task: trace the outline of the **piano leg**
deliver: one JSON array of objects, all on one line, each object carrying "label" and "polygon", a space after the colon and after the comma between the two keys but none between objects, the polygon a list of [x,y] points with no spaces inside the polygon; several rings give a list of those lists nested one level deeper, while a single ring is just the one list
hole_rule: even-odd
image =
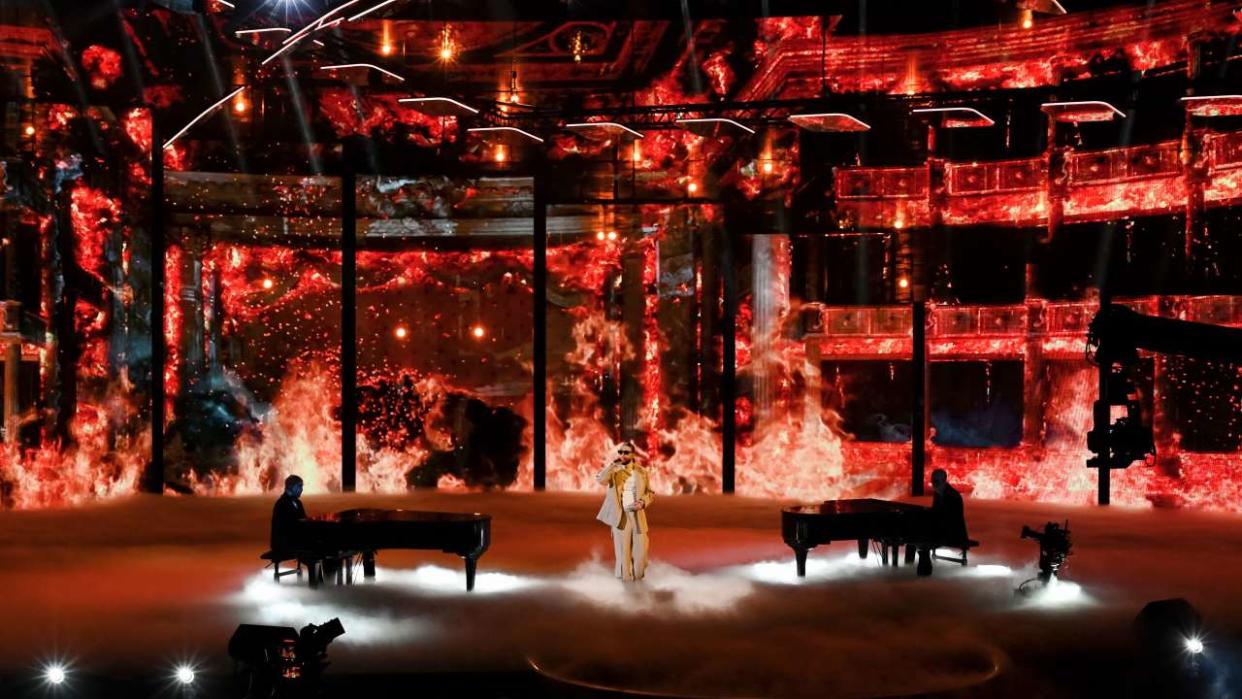
[{"label": "piano leg", "polygon": [[894,567],[898,567],[899,565],[900,544],[889,544],[891,564]]},{"label": "piano leg", "polygon": [[880,546],[881,554],[881,563],[884,567],[889,565],[889,545],[885,542],[881,542]]},{"label": "piano leg", "polygon": [[363,559],[363,574],[365,579],[372,579],[376,577],[375,551],[366,551],[362,553]]},{"label": "piano leg", "polygon": [[322,579],[323,570],[322,569],[322,562],[318,560],[312,560],[307,562],[308,576],[308,584],[311,589],[318,589]]},{"label": "piano leg", "polygon": [[868,555],[869,545],[869,539],[865,538],[860,538],[858,541],[858,554],[861,559],[866,559]]},{"label": "piano leg", "polygon": [[933,566],[931,559],[931,553],[929,547],[919,547],[918,552],[918,562],[916,571],[918,576],[929,576],[932,574]]},{"label": "piano leg", "polygon": [[466,582],[466,587],[467,591],[472,591],[474,588],[477,565],[477,559],[473,557],[464,557],[465,562]]},{"label": "piano leg", "polygon": [[913,564],[915,560],[917,548],[914,544],[907,544],[905,550],[905,564],[908,565]]},{"label": "piano leg", "polygon": [[796,568],[798,577],[805,577],[806,573],[806,564],[808,552],[808,549],[799,548],[795,548]]}]

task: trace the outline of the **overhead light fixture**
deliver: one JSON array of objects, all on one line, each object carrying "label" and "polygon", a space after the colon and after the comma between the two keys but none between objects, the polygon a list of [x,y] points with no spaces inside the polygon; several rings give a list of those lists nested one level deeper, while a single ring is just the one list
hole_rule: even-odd
[{"label": "overhead light fixture", "polygon": [[1058,0],[1018,0],[1015,4],[1018,9],[1044,14],[1057,15],[1064,15],[1068,13]]},{"label": "overhead light fixture", "polygon": [[861,132],[869,131],[871,127],[866,123],[851,115],[842,113],[813,113],[789,115],[788,120],[798,126],[809,131],[827,133],[838,133]]},{"label": "overhead light fixture", "polygon": [[477,114],[479,110],[454,99],[445,97],[415,97],[398,99],[399,103],[410,105],[415,110],[428,116],[441,117],[463,117]]},{"label": "overhead light fixture", "polygon": [[244,90],[245,86],[237,88],[210,106],[198,115],[177,132],[163,144],[162,148],[166,149],[172,146],[174,142],[196,124],[216,110],[222,105]]},{"label": "overhead light fixture", "polygon": [[359,20],[359,19],[397,1],[398,0],[386,0],[348,18],[347,21],[352,22]]},{"label": "overhead light fixture", "polygon": [[283,27],[270,27],[266,28],[259,28],[238,30],[234,32],[235,36],[259,35],[273,33],[292,33],[291,29]]},{"label": "overhead light fixture", "polygon": [[615,137],[626,139],[640,139],[645,136],[640,132],[617,122],[581,122],[565,124],[565,128],[586,137],[601,140],[608,140]]},{"label": "overhead light fixture", "polygon": [[993,126],[995,122],[989,117],[976,109],[967,107],[946,107],[942,108],[928,108],[912,110],[912,114],[921,115],[938,122],[937,125],[942,128],[980,128]]},{"label": "overhead light fixture", "polygon": [[1119,117],[1124,118],[1125,114],[1120,110],[1105,101],[1072,101],[1070,102],[1059,102],[1045,103],[1040,106],[1041,110],[1055,121],[1066,123],[1097,122],[1112,121]]},{"label": "overhead light fixture", "polygon": [[682,128],[701,137],[719,137],[727,135],[737,135],[737,131],[747,134],[754,134],[756,131],[732,119],[715,117],[707,118],[689,118],[677,119],[675,123]]},{"label": "overhead light fixture", "polygon": [[360,68],[370,70],[374,70],[404,83],[405,78],[393,72],[371,63],[350,63],[348,64],[340,64],[324,66],[320,66],[319,70],[327,70],[332,71],[341,70],[356,69]]},{"label": "overhead light fixture", "polygon": [[543,143],[544,139],[516,127],[502,126],[496,127],[479,127],[466,129],[468,132],[478,134],[485,137],[490,135],[501,136],[515,136],[530,140],[539,143]]},{"label": "overhead light fixture", "polygon": [[1200,117],[1221,117],[1242,115],[1242,95],[1214,95],[1210,96],[1190,96],[1180,98],[1188,113]]}]

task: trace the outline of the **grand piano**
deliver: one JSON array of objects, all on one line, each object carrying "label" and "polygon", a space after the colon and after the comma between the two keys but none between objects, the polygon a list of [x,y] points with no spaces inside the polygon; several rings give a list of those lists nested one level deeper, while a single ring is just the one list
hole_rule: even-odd
[{"label": "grand piano", "polygon": [[298,537],[304,546],[317,554],[318,563],[310,566],[310,584],[315,587],[321,579],[323,562],[337,562],[343,569],[337,574],[347,583],[352,583],[352,560],[361,556],[364,578],[374,578],[377,551],[386,549],[438,550],[460,556],[465,560],[466,590],[473,590],[478,559],[489,548],[491,516],[486,514],[372,509],[349,509],[319,518],[305,520],[299,523]]},{"label": "grand piano", "polygon": [[798,577],[805,577],[807,552],[818,545],[850,540],[857,540],[859,557],[866,558],[871,541],[879,544],[883,564],[898,565],[898,547],[906,545],[906,563],[912,562],[916,548],[919,554],[918,571],[920,575],[929,575],[932,569],[931,552],[938,545],[957,545],[936,542],[929,508],[918,505],[874,499],[846,499],[826,501],[820,504],[791,506],[782,509],[782,538],[795,552]]}]

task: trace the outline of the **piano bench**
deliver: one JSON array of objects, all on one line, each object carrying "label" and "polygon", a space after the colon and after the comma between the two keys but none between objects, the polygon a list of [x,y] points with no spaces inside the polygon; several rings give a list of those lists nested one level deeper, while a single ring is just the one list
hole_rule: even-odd
[{"label": "piano bench", "polygon": [[[968,539],[964,541],[945,544],[940,544],[933,549],[933,557],[938,560],[958,563],[963,566],[966,566],[968,562],[968,554],[969,550],[980,545],[978,541]],[[936,548],[944,548],[959,550],[959,557],[943,556],[936,553]]]},{"label": "piano bench", "polygon": [[[303,563],[301,558],[295,552],[278,552],[269,550],[261,554],[260,558],[269,562],[267,567],[273,567],[274,571],[274,578],[278,583],[280,578],[284,576],[296,574],[299,580],[301,579]],[[291,561],[295,564],[292,570],[280,571],[281,563],[287,561]]]}]

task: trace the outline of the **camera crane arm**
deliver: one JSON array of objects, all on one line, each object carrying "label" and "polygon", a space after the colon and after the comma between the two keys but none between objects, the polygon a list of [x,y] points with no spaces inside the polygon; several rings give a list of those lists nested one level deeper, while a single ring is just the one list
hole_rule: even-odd
[{"label": "camera crane arm", "polygon": [[[1110,496],[1110,471],[1120,469],[1155,452],[1151,426],[1143,424],[1141,411],[1132,380],[1138,369],[1138,350],[1242,365],[1242,329],[1140,314],[1123,306],[1109,303],[1102,306],[1090,324],[1087,339],[1087,358],[1098,365],[1100,394],[1093,407],[1093,426],[1087,436],[1088,448],[1095,454],[1086,464],[1099,470],[1099,505],[1109,504]],[[1113,406],[1126,406],[1127,416],[1112,422]]]},{"label": "camera crane arm", "polygon": [[1089,326],[1088,347],[1095,348],[1094,355],[1101,360],[1125,361],[1139,349],[1162,354],[1174,354],[1205,360],[1242,364],[1242,329],[1140,314],[1124,306],[1110,304],[1100,309]]}]

